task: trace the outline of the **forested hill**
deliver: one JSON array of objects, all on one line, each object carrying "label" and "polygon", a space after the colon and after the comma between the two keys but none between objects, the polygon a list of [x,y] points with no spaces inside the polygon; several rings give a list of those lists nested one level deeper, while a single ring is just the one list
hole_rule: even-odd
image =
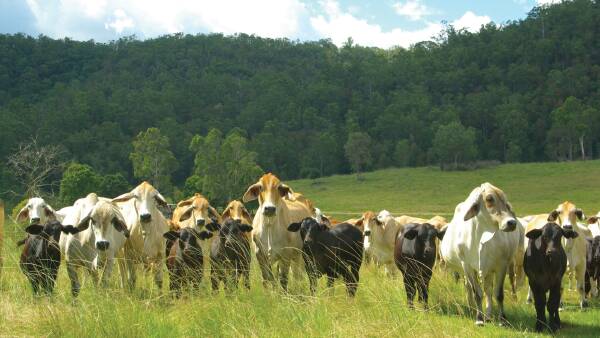
[{"label": "forested hill", "polygon": [[129,156],[134,136],[150,127],[157,127],[167,137],[178,164],[171,181],[180,188],[193,169],[195,152],[189,150],[193,135],[205,135],[214,127],[226,134],[235,127],[243,129],[262,169],[273,171],[285,179],[350,172],[351,168],[343,148],[351,134],[362,131],[370,136],[367,170],[393,166],[415,166],[467,160],[538,161],[581,158],[583,145],[586,157],[600,156],[600,125],[598,121],[600,102],[600,2],[580,0],[542,8],[534,8],[524,20],[497,25],[491,23],[474,34],[449,27],[433,42],[422,42],[409,49],[397,48],[386,50],[356,46],[350,41],[340,49],[328,41],[300,42],[243,35],[173,35],[142,41],[127,37],[107,44],[14,35],[0,35],[0,148],[1,192],[19,189],[5,160],[20,144],[34,137],[42,144],[63,145],[67,159],[88,164],[101,174],[122,173],[132,184],[135,180]]}]

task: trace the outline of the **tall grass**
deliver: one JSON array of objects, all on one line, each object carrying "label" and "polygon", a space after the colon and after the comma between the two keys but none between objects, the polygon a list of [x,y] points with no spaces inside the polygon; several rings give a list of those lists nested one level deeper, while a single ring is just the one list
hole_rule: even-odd
[{"label": "tall grass", "polygon": [[[332,293],[326,289],[324,277],[320,281],[316,297],[309,296],[308,279],[296,280],[291,277],[289,294],[263,287],[256,263],[252,266],[252,287],[249,292],[241,288],[232,294],[211,293],[207,273],[200,292],[185,291],[181,299],[173,299],[166,290],[157,291],[151,277],[141,274],[136,291],[130,292],[118,288],[118,276],[114,276],[110,288],[94,289],[89,278],[82,270],[83,287],[79,299],[73,302],[64,266],[60,270],[54,297],[33,297],[30,287],[18,266],[19,251],[14,244],[24,235],[18,226],[7,224],[4,250],[5,264],[0,283],[0,335],[22,336],[26,335],[71,337],[104,336],[130,337],[145,336],[217,336],[294,337],[317,336],[356,337],[439,336],[473,336],[478,337],[539,336],[533,332],[535,313],[533,306],[525,304],[526,290],[522,287],[516,299],[506,292],[506,312],[510,322],[509,327],[501,327],[496,321],[476,328],[461,283],[454,282],[451,274],[436,267],[430,287],[430,311],[424,311],[418,304],[416,310],[408,310],[401,278],[388,278],[374,265],[363,265],[356,299],[347,298],[344,283],[337,281]],[[548,211],[564,199],[572,199],[591,213],[596,202],[595,186],[600,182],[600,161],[571,164],[536,164],[503,166],[471,172],[445,173],[429,168],[390,170],[366,174],[366,181],[358,182],[352,177],[338,176],[319,180],[317,184],[311,181],[287,182],[295,189],[315,200],[318,206],[327,211],[348,211],[358,213],[365,209],[400,211],[415,213],[426,211],[451,211],[456,203],[464,199],[474,186],[488,180],[507,191],[516,209],[525,213]],[[589,309],[579,310],[576,292],[565,290],[566,309],[561,313],[564,327],[559,334],[564,335],[597,337],[600,333],[600,301],[593,300]],[[573,187],[572,196],[569,190],[560,186]]]}]

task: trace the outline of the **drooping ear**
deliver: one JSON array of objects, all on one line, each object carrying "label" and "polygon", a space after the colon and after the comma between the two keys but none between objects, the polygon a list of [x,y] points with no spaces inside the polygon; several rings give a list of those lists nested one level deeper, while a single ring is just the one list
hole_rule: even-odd
[{"label": "drooping ear", "polygon": [[111,202],[117,203],[120,202],[125,202],[135,197],[135,196],[132,192],[128,192],[112,199]]},{"label": "drooping ear", "polygon": [[79,233],[81,230],[77,228],[72,225],[63,225],[61,229],[62,232],[69,234],[74,234],[72,235]]},{"label": "drooping ear", "polygon": [[279,193],[281,197],[287,196],[291,191],[291,188],[288,186],[282,183],[281,183],[278,188]]},{"label": "drooping ear", "polygon": [[252,201],[257,199],[260,193],[262,187],[260,183],[255,183],[249,187],[243,196],[242,201],[245,203]]},{"label": "drooping ear", "polygon": [[181,207],[191,205],[193,202],[194,197],[193,197],[191,198],[190,198],[186,200],[180,201],[178,204],[177,202],[177,207]]},{"label": "drooping ear", "polygon": [[24,206],[19,212],[17,216],[17,222],[21,222],[27,219],[28,219],[29,213],[27,206]]},{"label": "drooping ear", "polygon": [[76,227],[77,228],[81,231],[86,230],[89,226],[89,222],[91,218],[91,210],[90,213],[82,219]]},{"label": "drooping ear", "polygon": [[164,207],[168,206],[167,205],[167,202],[165,198],[158,192],[157,192],[155,196],[154,196],[156,203]]},{"label": "drooping ear", "polygon": [[239,229],[243,232],[251,232],[253,229],[253,227],[247,224],[241,224],[239,227]]},{"label": "drooping ear", "polygon": [[411,240],[415,238],[418,234],[418,229],[415,227],[414,227],[407,229],[404,233],[404,238]]},{"label": "drooping ear", "polygon": [[464,217],[464,221],[470,220],[470,219],[474,217],[479,213],[480,209],[480,202],[478,198],[471,206],[467,212]]},{"label": "drooping ear", "polygon": [[540,229],[533,229],[526,233],[526,237],[530,239],[535,239],[542,235],[542,230]]},{"label": "drooping ear", "polygon": [[364,216],[362,217],[357,221],[355,222],[355,226],[358,227],[363,227],[364,220]]},{"label": "drooping ear", "polygon": [[225,220],[231,217],[231,208],[229,205],[223,212],[220,219]]},{"label": "drooping ear", "polygon": [[216,219],[218,221],[222,218],[215,208],[209,205],[208,209],[209,213],[213,215],[214,219]]},{"label": "drooping ear", "polygon": [[194,206],[190,206],[185,210],[183,214],[180,215],[179,220],[180,221],[184,221],[188,219],[192,216],[192,213],[194,209]]},{"label": "drooping ear", "polygon": [[55,210],[51,207],[47,205],[45,205],[44,210],[47,217],[52,217],[56,218],[56,214]]},{"label": "drooping ear", "polygon": [[301,223],[299,222],[295,222],[297,223],[292,223],[288,226],[287,230],[291,232],[295,232],[299,231],[300,227],[301,227]]},{"label": "drooping ear", "polygon": [[327,216],[323,215],[321,217],[322,222],[326,224],[331,224],[331,223],[330,219]]},{"label": "drooping ear", "polygon": [[579,221],[580,219],[580,221],[584,219],[584,215],[582,209],[577,208],[575,211],[575,214],[578,219]]},{"label": "drooping ear", "polygon": [[447,229],[447,227],[446,227],[441,230],[436,230],[437,232],[436,236],[437,236],[439,240],[442,240],[443,239]]},{"label": "drooping ear", "polygon": [[201,240],[205,240],[211,238],[213,235],[213,233],[208,231],[202,231],[199,233],[199,237]]},{"label": "drooping ear", "polygon": [[562,233],[565,238],[575,238],[579,236],[579,235],[576,231],[570,230],[565,230],[563,227],[562,229]]},{"label": "drooping ear", "polygon": [[559,214],[558,210],[553,210],[549,215],[547,221],[550,222],[554,222],[558,219],[559,215]]},{"label": "drooping ear", "polygon": [[36,224],[32,225],[30,225],[26,228],[25,229],[26,232],[32,235],[38,235],[43,231],[44,227],[40,225]]},{"label": "drooping ear", "polygon": [[173,241],[179,238],[180,237],[180,233],[177,231],[172,231],[172,230],[163,234],[163,237],[169,240]]},{"label": "drooping ear", "polygon": [[123,235],[127,238],[129,238],[130,234],[129,230],[126,225],[119,217],[115,216],[114,218],[113,216],[112,223],[113,227],[118,231],[123,233]]},{"label": "drooping ear", "polygon": [[244,216],[245,217],[249,220],[252,220],[252,217],[248,210],[244,207],[242,207],[242,212]]},{"label": "drooping ear", "polygon": [[213,222],[211,223],[206,225],[205,228],[210,231],[217,231],[221,229],[221,225],[215,222]]},{"label": "drooping ear", "polygon": [[587,218],[587,223],[589,224],[593,224],[598,222],[598,217],[594,216]]}]

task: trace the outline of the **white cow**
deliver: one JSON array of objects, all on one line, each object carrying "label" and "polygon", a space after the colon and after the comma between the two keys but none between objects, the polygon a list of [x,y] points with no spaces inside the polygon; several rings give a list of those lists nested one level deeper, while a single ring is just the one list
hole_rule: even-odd
[{"label": "white cow", "polygon": [[[124,217],[130,236],[125,245],[125,263],[127,270],[129,288],[134,289],[136,281],[136,265],[141,263],[154,272],[154,279],[158,288],[162,290],[163,273],[163,267],[166,249],[163,234],[169,231],[169,224],[158,208],[159,205],[167,206],[166,199],[149,183],[144,181],[131,191],[111,200],[118,205]],[[124,276],[126,271],[121,271]]]},{"label": "white cow", "polygon": [[373,259],[376,264],[383,265],[386,275],[396,276],[398,270],[394,262],[394,249],[396,236],[403,228],[387,210],[383,210],[377,215],[370,211],[364,212],[362,216],[357,222],[357,226],[364,226],[364,247],[365,253]]},{"label": "white cow", "polygon": [[58,217],[54,209],[42,198],[38,197],[34,197],[29,199],[26,204],[19,212],[17,216],[17,221],[21,222],[28,219],[30,224],[45,224],[49,221],[55,220],[62,221],[62,215]]},{"label": "white cow", "polygon": [[[455,271],[464,273],[466,282],[468,299],[471,306],[476,306],[476,325],[483,325],[484,321],[482,306],[482,299],[485,293],[486,299],[486,319],[490,320],[492,312],[492,294],[494,294],[498,303],[500,321],[506,321],[503,305],[504,292],[503,287],[508,266],[513,263],[513,258],[519,244],[520,232],[514,230],[518,227],[518,222],[504,193],[490,183],[484,183],[479,187],[475,188],[464,202],[457,205],[452,221],[448,224],[446,232],[441,244],[441,254],[448,267]],[[483,283],[483,293],[481,287]]]},{"label": "white cow", "polygon": [[118,207],[111,203],[109,199],[98,197],[94,192],[84,198],[78,199],[70,209],[63,222],[67,225],[76,225],[79,232],[75,234],[63,234],[60,239],[59,246],[67,264],[67,269],[71,284],[72,293],[75,298],[78,294],[80,289],[78,274],[78,268],[83,267],[90,273],[95,285],[98,280],[98,272],[102,271],[102,286],[107,286],[111,276],[115,257],[122,257],[122,249],[129,234],[123,217]]},{"label": "white cow", "polygon": [[307,204],[297,200],[282,198],[290,193],[290,188],[279,180],[275,175],[269,173],[262,176],[259,181],[248,188],[243,197],[243,203],[258,199],[259,207],[254,217],[252,234],[256,247],[256,254],[263,278],[263,284],[274,283],[274,277],[271,265],[277,262],[280,283],[283,289],[287,291],[288,274],[291,263],[295,265],[295,274],[299,273],[298,267],[301,266],[302,258],[301,254],[302,242],[299,232],[291,232],[286,229],[292,223],[301,221],[305,218],[314,216]]}]

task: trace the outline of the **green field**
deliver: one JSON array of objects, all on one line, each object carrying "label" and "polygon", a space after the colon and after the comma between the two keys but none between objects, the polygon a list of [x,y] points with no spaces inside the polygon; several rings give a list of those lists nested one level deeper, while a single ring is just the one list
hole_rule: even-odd
[{"label": "green field", "polygon": [[[0,285],[0,335],[65,336],[81,337],[90,336],[220,336],[293,337],[316,336],[361,337],[432,336],[536,336],[532,331],[535,313],[533,307],[524,303],[526,292],[523,287],[516,298],[506,297],[506,311],[511,325],[503,328],[493,321],[482,328],[475,327],[473,318],[467,306],[462,284],[456,284],[446,272],[436,269],[432,280],[429,311],[406,309],[403,282],[385,277],[374,265],[361,268],[361,282],[356,299],[347,299],[342,283],[336,283],[333,296],[324,287],[324,279],[320,284],[318,297],[309,297],[307,280],[291,280],[290,294],[263,289],[255,266],[253,270],[252,289],[228,296],[222,293],[212,296],[205,278],[204,289],[197,294],[186,294],[181,300],[174,300],[165,292],[158,292],[147,277],[140,281],[138,289],[132,293],[118,289],[114,278],[113,288],[95,290],[86,279],[78,302],[72,302],[66,272],[61,268],[56,295],[50,299],[33,297],[29,287],[17,264],[19,254],[14,242],[23,235],[13,224],[6,224],[7,237],[4,247],[5,264]],[[313,199],[318,207],[340,220],[356,215],[367,209],[378,210],[385,208],[393,212],[425,216],[436,214],[450,215],[457,203],[463,200],[474,187],[487,180],[506,191],[518,215],[549,211],[566,199],[572,200],[588,214],[595,214],[600,208],[600,160],[574,163],[552,163],[508,165],[468,172],[441,172],[436,168],[393,169],[364,174],[364,180],[358,182],[354,176],[337,176],[319,179],[286,182],[294,189]],[[559,335],[600,336],[600,301],[592,300],[590,308],[582,311],[577,306],[577,292],[565,290],[566,308],[561,314],[564,326]]]}]

